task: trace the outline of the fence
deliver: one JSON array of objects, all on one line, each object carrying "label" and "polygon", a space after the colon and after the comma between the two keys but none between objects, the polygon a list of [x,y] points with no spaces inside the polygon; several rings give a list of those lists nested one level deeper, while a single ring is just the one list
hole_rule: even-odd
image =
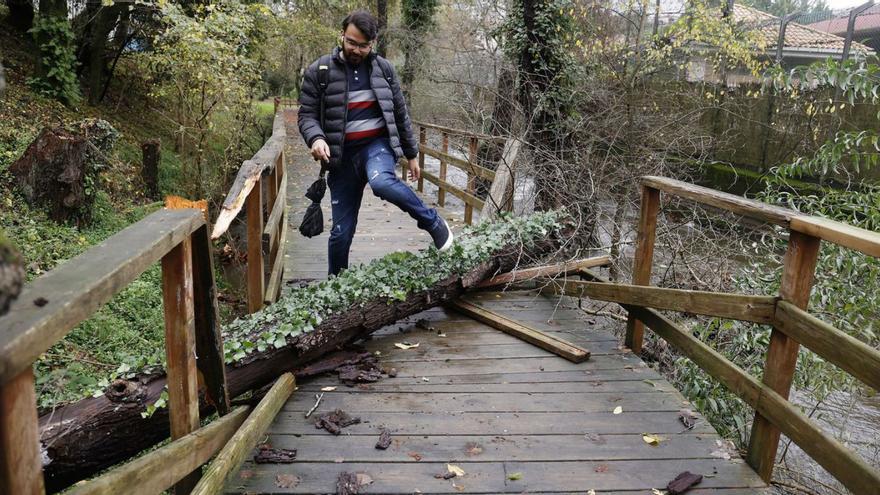
[{"label": "fence", "polygon": [[[702,187],[663,177],[644,177],[643,181],[641,210],[633,269],[633,285],[612,284],[591,272],[584,272],[585,276],[598,282],[566,282],[559,291],[576,296],[587,295],[595,299],[619,303],[629,311],[625,344],[636,353],[641,352],[645,324],[756,410],[747,460],[766,481],[771,477],[781,432],[785,434],[853,493],[880,494],[880,473],[821,429],[788,400],[800,344],[876,390],[880,390],[880,352],[811,315],[806,311],[821,241],[829,242],[880,258],[880,234],[826,219],[806,215]],[[779,296],[753,296],[648,287],[650,283],[655,236],[661,192],[786,228],[789,238]],[[653,309],[671,310],[773,325],[762,382],[751,375]]]},{"label": "fence", "polygon": [[[512,210],[512,191],[513,185],[512,166],[515,154],[511,147],[518,149],[518,142],[502,137],[483,135],[418,121],[413,122],[419,129],[419,165],[422,173],[417,185],[417,190],[424,193],[424,183],[426,179],[438,187],[438,206],[445,207],[447,193],[454,195],[464,202],[464,221],[468,224],[473,223],[473,212],[475,207],[481,212],[486,209],[486,201],[476,196],[476,179],[481,178],[495,185],[501,178],[500,193],[496,194],[490,190],[489,198],[499,198],[491,201],[499,203],[489,205],[491,209]],[[505,145],[505,151],[498,169],[505,176],[497,177],[496,171],[478,165],[477,155],[480,141]],[[468,159],[463,159],[450,154],[449,146],[450,136],[461,138],[467,141]],[[450,165],[468,174],[465,190],[447,181],[448,169]],[[428,128],[440,132],[442,142],[440,150],[428,146],[427,139]],[[425,155],[438,159],[440,163],[438,175],[425,171]],[[403,169],[405,174],[406,166],[404,162]]]}]

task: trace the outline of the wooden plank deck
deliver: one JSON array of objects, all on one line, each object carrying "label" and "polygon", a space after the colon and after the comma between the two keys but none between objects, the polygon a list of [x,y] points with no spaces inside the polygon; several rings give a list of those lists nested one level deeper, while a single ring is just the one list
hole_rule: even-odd
[{"label": "wooden plank deck", "polygon": [[[701,416],[694,429],[686,431],[678,419],[679,410],[691,406],[667,381],[630,352],[619,348],[618,339],[568,298],[558,299],[527,291],[504,293],[486,292],[473,295],[473,301],[591,350],[592,358],[577,365],[449,310],[437,307],[381,329],[364,346],[379,354],[382,367],[396,367],[398,375],[373,384],[349,388],[339,383],[334,375],[303,382],[271,425],[266,442],[277,448],[298,449],[297,462],[290,464],[256,464],[248,460],[226,489],[227,493],[334,493],[340,472],[365,473],[373,480],[360,493],[588,493],[650,494],[685,470],[705,475],[703,482],[689,493],[747,494],[762,492],[765,485],[740,458],[722,459],[718,435]],[[429,241],[420,237],[411,219],[365,194],[362,219],[352,258],[363,261],[399,248],[418,249]],[[288,279],[324,277],[326,234],[308,241],[294,231],[289,245],[286,275]],[[315,417],[338,407],[364,420],[335,436],[314,427]],[[294,202],[313,175],[293,167],[291,197]],[[334,386],[310,419],[303,418],[321,387]],[[393,439],[389,450],[374,449],[381,428],[388,428]],[[448,462],[462,468],[467,474],[446,481],[433,475],[445,473]],[[660,444],[652,447],[642,439],[644,432],[662,437]],[[420,346],[405,351],[393,345],[404,340]]]}]

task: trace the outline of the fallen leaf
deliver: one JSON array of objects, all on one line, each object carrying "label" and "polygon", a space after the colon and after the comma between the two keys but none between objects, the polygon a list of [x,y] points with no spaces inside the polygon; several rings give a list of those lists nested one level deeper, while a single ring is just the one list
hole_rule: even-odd
[{"label": "fallen leaf", "polygon": [[457,491],[462,492],[466,489],[465,488],[463,485],[458,485],[453,482],[452,485]]},{"label": "fallen leaf", "polygon": [[426,377],[422,377],[422,381],[427,382],[431,381],[430,380],[430,379]]},{"label": "fallen leaf", "polygon": [[403,343],[394,343],[395,347],[405,350],[406,350],[419,347],[419,343],[411,344],[405,342]]},{"label": "fallen leaf", "polygon": [[419,453],[415,452],[408,452],[407,455],[414,459],[415,461],[419,461],[423,458],[422,457]]},{"label": "fallen leaf", "polygon": [[666,492],[653,488],[652,489],[652,495],[666,495]]},{"label": "fallen leaf", "polygon": [[599,464],[594,468],[594,472],[599,473],[604,473],[608,471],[608,466],[604,464]]},{"label": "fallen leaf", "polygon": [[523,474],[520,472],[515,472],[508,475],[508,480],[517,481],[517,480],[521,480],[523,478]]},{"label": "fallen leaf", "polygon": [[702,475],[692,473],[688,471],[684,471],[676,476],[672,481],[670,481],[666,487],[670,495],[676,495],[684,493],[690,490],[690,488],[702,481],[703,477]]},{"label": "fallen leaf", "polygon": [[289,488],[293,488],[299,484],[301,480],[298,476],[291,474],[277,474],[275,478],[275,482],[277,487],[285,489]]},{"label": "fallen leaf", "polygon": [[596,493],[594,489],[590,489],[589,491],[588,489],[587,495],[596,495]]},{"label": "fallen leaf", "polygon": [[692,429],[694,426],[698,418],[690,409],[683,409],[679,411],[679,421],[688,429]]},{"label": "fallen leaf", "polygon": [[459,467],[459,466],[451,464],[447,464],[447,470],[452,473],[459,477],[463,476],[466,474],[464,470]]},{"label": "fallen leaf", "polygon": [[646,379],[642,381],[648,384],[655,388],[657,387],[656,383],[650,380]]},{"label": "fallen leaf", "polygon": [[321,388],[321,391],[325,392],[332,391],[336,390],[337,387],[333,386],[329,386]]},{"label": "fallen leaf", "polygon": [[334,463],[342,463],[344,462],[344,458],[340,457],[334,459]]},{"label": "fallen leaf", "polygon": [[662,439],[660,436],[650,434],[646,433],[642,433],[642,438],[644,442],[650,445],[655,446],[659,445]]},{"label": "fallen leaf", "polygon": [[481,445],[474,442],[468,442],[465,446],[465,451],[466,455],[473,456],[481,454],[484,451]]},{"label": "fallen leaf", "polygon": [[623,410],[622,406],[618,406],[614,408],[613,413],[614,414],[620,414],[624,411]]},{"label": "fallen leaf", "polygon": [[374,480],[367,474],[365,473],[356,473],[356,477],[357,483],[360,486],[365,486],[373,483]]},{"label": "fallen leaf", "polygon": [[242,469],[239,473],[240,478],[245,480],[253,478],[254,474],[253,470]]}]

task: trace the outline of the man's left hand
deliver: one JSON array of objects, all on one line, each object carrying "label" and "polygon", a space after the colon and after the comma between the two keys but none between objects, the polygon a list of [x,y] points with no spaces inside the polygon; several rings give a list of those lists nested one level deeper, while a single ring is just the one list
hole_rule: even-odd
[{"label": "man's left hand", "polygon": [[413,181],[417,181],[420,177],[421,173],[417,157],[412,159],[408,159],[409,180]]}]

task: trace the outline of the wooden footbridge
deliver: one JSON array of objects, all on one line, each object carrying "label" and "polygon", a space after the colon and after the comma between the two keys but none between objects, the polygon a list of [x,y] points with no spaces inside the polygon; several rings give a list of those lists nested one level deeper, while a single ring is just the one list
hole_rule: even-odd
[{"label": "wooden footbridge", "polygon": [[[538,290],[472,292],[455,305],[428,310],[374,333],[364,345],[393,376],[350,388],[325,375],[295,384],[290,373],[283,374],[258,405],[229,407],[220,343],[207,225],[201,211],[167,210],[155,213],[87,253],[30,284],[0,325],[0,493],[33,494],[44,491],[31,362],[155,261],[162,261],[165,294],[169,401],[172,442],[75,487],[73,493],[159,493],[174,486],[175,493],[655,493],[685,470],[704,477],[688,493],[751,494],[766,490],[782,432],[855,494],[880,494],[880,473],[823,431],[787,399],[800,344],[874,388],[880,390],[880,353],[805,312],[820,242],[830,242],[880,257],[880,235],[666,178],[646,177],[642,183],[643,196],[632,285],[612,283],[580,265],[540,271],[537,275],[568,274]],[[785,228],[789,237],[780,295],[758,296],[698,292],[649,287],[660,194],[673,195]],[[306,240],[294,229],[305,205],[302,193],[317,171],[295,133],[285,137],[284,118],[294,120],[288,109],[276,114],[275,134],[254,159],[245,163],[214,230],[224,230],[238,210],[246,210],[249,252],[249,308],[253,311],[273,302],[287,287],[326,276],[326,235]],[[708,424],[680,393],[638,357],[645,325],[756,409],[751,444],[745,460],[729,450]],[[763,379],[754,378],[659,313],[658,308],[774,325]],[[460,198],[468,212],[447,203],[440,211],[455,227],[488,214],[503,198],[479,199],[473,189],[477,176],[498,183],[495,172],[428,145],[426,132],[440,132],[445,146],[450,138],[472,143],[488,137],[422,124],[422,154],[442,159],[440,169],[425,176],[442,193]],[[360,263],[396,250],[425,248],[431,241],[404,215],[367,192],[353,249],[353,260]],[[592,301],[614,301],[629,312],[625,342],[618,341],[601,317],[581,310]],[[337,408],[361,419],[335,436],[315,426],[316,418]],[[257,463],[252,460],[257,444],[297,451],[293,463]],[[225,414],[200,428],[199,389]],[[562,358],[565,344],[590,350],[589,360]],[[448,167],[459,167],[467,177],[463,188],[447,177]],[[32,299],[54,289],[47,305],[35,307]],[[385,451],[375,447],[383,430],[391,438]]]}]

